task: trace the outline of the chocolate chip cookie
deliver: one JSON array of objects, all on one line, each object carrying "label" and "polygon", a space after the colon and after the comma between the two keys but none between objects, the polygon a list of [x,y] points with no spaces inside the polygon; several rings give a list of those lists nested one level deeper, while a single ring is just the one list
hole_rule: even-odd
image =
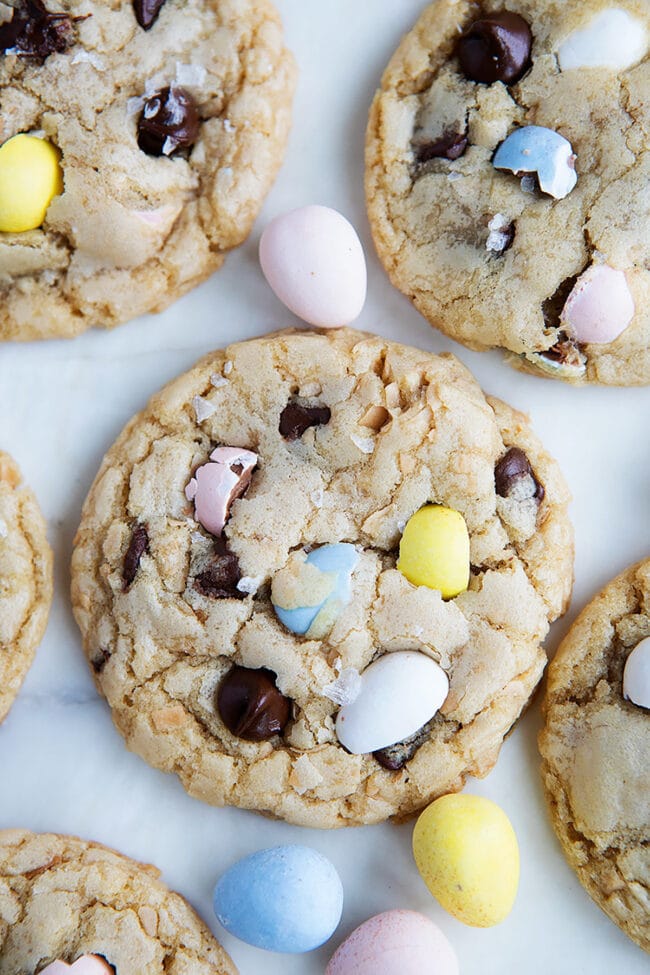
[{"label": "chocolate chip cookie", "polygon": [[587,606],[570,629],[549,669],[545,707],[546,725],[540,736],[543,778],[550,815],[568,861],[588,893],[619,927],[645,950],[650,952],[650,902],[648,888],[650,873],[650,774],[647,762],[650,751],[650,561],[644,561],[618,576]]},{"label": "chocolate chip cookie", "polygon": [[325,333],[282,332],[214,352],[154,397],[109,450],[85,504],[73,556],[72,601],[94,677],[127,744],[154,766],[177,773],[190,794],[211,803],[240,805],[308,826],[335,827],[410,815],[438,794],[460,789],[467,775],[485,775],[541,675],[546,659],[541,645],[551,621],[564,610],[571,589],[573,544],[564,479],[520,412],[484,395],[468,371],[452,356],[437,356],[343,328]]},{"label": "chocolate chip cookie", "polygon": [[161,883],[157,868],[142,865],[100,845],[67,836],[39,834],[17,829],[0,832],[0,975],[28,975],[59,970],[56,961],[71,966],[72,972],[81,971],[85,962],[88,973],[109,971],[119,975],[159,975],[174,972],[196,975],[238,975],[233,963],[186,901]]},{"label": "chocolate chip cookie", "polygon": [[433,325],[474,350],[503,347],[512,366],[575,383],[629,385],[650,383],[650,161],[647,151],[650,129],[650,10],[644,0],[596,1],[560,4],[539,0],[435,0],[401,43],[387,67],[371,109],[366,140],[366,192],[375,247],[392,281]]},{"label": "chocolate chip cookie", "polygon": [[52,596],[52,554],[46,538],[46,525],[33,493],[21,483],[21,475],[16,465],[8,455],[0,450],[0,722],[5,718],[31,664],[46,627]]},{"label": "chocolate chip cookie", "polygon": [[[84,0],[13,0],[0,4],[0,227],[0,290],[0,339],[27,339],[74,335],[91,326],[111,327],[143,313],[160,310],[220,267],[227,252],[245,239],[279,167],[287,138],[295,76],[294,61],[283,45],[279,16],[268,0],[126,0],[117,4]],[[33,194],[42,194],[42,207],[33,214]]]}]

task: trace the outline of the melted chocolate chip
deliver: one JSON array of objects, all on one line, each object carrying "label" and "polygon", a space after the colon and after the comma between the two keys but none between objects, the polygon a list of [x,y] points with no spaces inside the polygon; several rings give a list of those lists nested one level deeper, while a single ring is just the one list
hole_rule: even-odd
[{"label": "melted chocolate chip", "polygon": [[95,673],[98,674],[102,672],[111,655],[110,651],[104,648],[100,648],[98,655],[92,658],[91,664]]},{"label": "melted chocolate chip", "polygon": [[10,50],[24,57],[32,57],[42,62],[53,53],[64,53],[74,42],[73,23],[86,17],[73,17],[65,13],[50,13],[41,0],[23,0],[23,4],[15,9],[12,20],[0,25],[0,54]]},{"label": "melted chocolate chip", "polygon": [[210,561],[199,575],[195,577],[194,586],[200,594],[210,598],[219,599],[233,598],[242,599],[247,595],[237,589],[237,584],[241,578],[240,568],[237,556],[229,550],[226,540],[222,538],[215,538],[214,545],[214,553]]},{"label": "melted chocolate chip", "polygon": [[467,78],[474,81],[489,84],[500,81],[506,84],[512,84],[520,79],[529,66],[532,41],[532,36],[529,25],[519,14],[503,11],[478,20],[471,25],[458,42],[457,51],[461,67]]},{"label": "melted chocolate chip", "polygon": [[[544,496],[544,489],[537,479],[526,455],[520,448],[512,447],[506,453],[498,462],[495,468],[495,484],[497,493],[503,498],[518,498],[533,497],[540,503]],[[534,493],[530,493],[530,478],[534,485]]]},{"label": "melted chocolate chip", "polygon": [[197,106],[191,94],[181,87],[171,86],[152,94],[146,101],[138,121],[138,145],[143,152],[155,156],[170,156],[181,149],[190,149],[198,138],[200,122]]},{"label": "melted chocolate chip", "polygon": [[400,771],[407,762],[411,760],[417,751],[429,738],[431,725],[429,723],[417,731],[414,735],[403,741],[374,752],[373,756],[380,765],[389,771]]},{"label": "melted chocolate chip", "polygon": [[231,733],[241,738],[252,741],[262,741],[281,733],[289,720],[291,713],[291,700],[282,695],[275,683],[275,673],[265,669],[251,670],[235,665],[222,682],[217,693],[217,708],[224,723]]},{"label": "melted chocolate chip", "polygon": [[142,555],[148,550],[149,544],[149,539],[147,529],[143,524],[137,524],[134,529],[132,535],[127,551],[124,558],[122,575],[124,592],[128,589],[134,580],[139,568]]},{"label": "melted chocolate chip", "polygon": [[302,405],[298,403],[289,403],[283,410],[280,417],[279,431],[284,438],[290,441],[300,438],[309,427],[327,424],[331,417],[331,410],[326,406],[322,407],[318,406],[312,407]]},{"label": "melted chocolate chip", "polygon": [[137,23],[147,32],[154,24],[166,0],[133,0],[133,6]]},{"label": "melted chocolate chip", "polygon": [[416,149],[416,159],[418,163],[423,164],[435,158],[444,158],[451,161],[458,159],[464,154],[469,143],[467,134],[451,130],[444,132],[440,138],[434,141],[424,142],[418,145]]}]

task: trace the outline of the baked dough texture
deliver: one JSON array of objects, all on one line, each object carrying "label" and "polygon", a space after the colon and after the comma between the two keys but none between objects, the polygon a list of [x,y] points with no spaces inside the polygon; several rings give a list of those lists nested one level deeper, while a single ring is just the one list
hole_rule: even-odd
[{"label": "baked dough texture", "polygon": [[161,883],[157,868],[141,864],[98,844],[67,836],[31,833],[23,829],[0,831],[0,975],[34,975],[56,959],[72,963],[86,953],[103,956],[119,975],[238,975],[232,961],[184,899]]},{"label": "baked dough texture", "polygon": [[628,655],[641,640],[650,636],[650,560],[637,564],[618,576],[585,608],[571,628],[549,668],[544,710],[547,723],[540,735],[543,779],[550,816],[568,861],[588,893],[619,927],[645,950],[650,951],[650,717],[650,712],[623,698],[623,670]]},{"label": "baked dough texture", "polygon": [[[557,53],[563,41],[605,10],[622,9],[650,29],[650,8],[645,0],[586,0],[577,4],[547,0],[437,0],[426,8],[412,31],[404,37],[388,65],[370,111],[366,143],[366,192],[369,217],[377,252],[392,281],[436,328],[473,349],[504,348],[512,366],[574,382],[629,385],[650,383],[650,193],[650,57],[622,71],[599,68],[560,70]],[[612,343],[561,346],[560,312],[576,278],[591,264],[605,263],[624,272],[636,309],[632,322]],[[460,69],[455,51],[459,36],[479,17],[506,10],[522,15],[532,30],[532,66],[516,84],[483,84],[468,80]],[[515,128],[527,125],[549,127],[569,140],[577,157],[578,185],[563,199],[554,199],[509,172],[498,172],[491,162],[496,149]],[[449,131],[465,133],[469,144],[459,157],[418,160],[418,146],[435,141]],[[539,355],[555,346],[562,354]]]},{"label": "baked dough texture", "polygon": [[[131,0],[47,0],[47,10],[67,12],[79,18],[71,27],[72,45],[62,53],[51,53],[45,60],[0,52],[0,143],[23,131],[42,134],[61,150],[65,189],[49,206],[43,228],[18,234],[0,233],[0,339],[29,339],[76,335],[91,326],[111,327],[146,312],[160,311],[220,267],[227,252],[245,239],[280,166],[288,134],[295,77],[294,59],[284,46],[278,14],[268,0],[166,0],[149,31],[139,27]],[[145,97],[176,83],[196,100],[201,121],[193,149],[170,156],[147,154],[138,147],[137,128]],[[0,1],[0,21],[9,15],[9,5]]]},{"label": "baked dough texture", "polygon": [[52,598],[52,554],[46,538],[46,525],[32,491],[21,483],[20,471],[9,455],[0,450],[0,722],[5,718],[33,660],[45,630]]},{"label": "baked dough texture", "polygon": [[[484,776],[495,762],[502,741],[530,697],[547,661],[541,645],[550,623],[565,609],[572,585],[573,540],[565,481],[520,412],[484,395],[471,375],[452,355],[438,356],[347,329],[325,333],[285,332],[234,345],[210,355],[164,389],[128,425],[107,454],[85,504],[73,554],[72,602],[96,681],[128,746],[158,768],[177,773],[191,795],[217,805],[233,804],[313,827],[335,827],[409,816],[439,794],[461,789],[467,775]],[[339,744],[333,723],[339,706],[327,694],[347,670],[361,671],[382,654],[397,650],[418,650],[437,660],[450,676],[450,695],[397,771],[388,771],[371,755],[351,755]],[[360,557],[352,578],[352,598],[320,639],[296,635],[281,624],[270,601],[272,579],[303,548],[337,541],[354,544]],[[469,590],[445,602],[434,589],[413,586],[395,567],[404,523],[428,501],[460,510],[469,528],[472,570]],[[244,447],[257,453],[257,466],[245,494],[233,502],[222,537],[238,561],[240,580],[227,599],[205,587],[215,564],[215,539],[196,522],[184,488],[216,446]],[[272,671],[293,712],[283,734],[249,742],[227,730],[215,705],[216,691],[233,666]],[[524,451],[544,492],[540,502],[496,495],[495,464],[514,445]],[[280,433],[280,421],[288,403],[319,410],[322,419],[291,440]]]}]

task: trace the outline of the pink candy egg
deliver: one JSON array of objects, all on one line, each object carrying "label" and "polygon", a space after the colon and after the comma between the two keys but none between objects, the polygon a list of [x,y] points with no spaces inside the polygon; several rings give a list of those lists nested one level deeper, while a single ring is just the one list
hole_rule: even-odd
[{"label": "pink candy egg", "polygon": [[296,315],[312,325],[329,328],[350,324],[361,312],[366,298],[367,274],[364,254],[359,238],[351,224],[338,211],[322,206],[312,205],[295,210],[276,218],[267,226],[260,240],[259,256],[262,270],[270,286],[280,300]]},{"label": "pink candy egg", "polygon": [[372,917],[356,929],[340,946],[330,961],[324,975],[459,975],[458,961],[454,950],[443,933],[430,919],[414,911],[402,910],[393,910]]},{"label": "pink candy egg", "polygon": [[624,272],[603,264],[590,266],[577,280],[566,302],[561,315],[561,323],[579,343],[607,344],[613,341],[628,327],[634,315],[635,305]]},{"label": "pink candy egg", "polygon": [[100,956],[94,955],[85,955],[71,964],[61,961],[55,961],[42,970],[40,975],[113,975],[113,970]]}]

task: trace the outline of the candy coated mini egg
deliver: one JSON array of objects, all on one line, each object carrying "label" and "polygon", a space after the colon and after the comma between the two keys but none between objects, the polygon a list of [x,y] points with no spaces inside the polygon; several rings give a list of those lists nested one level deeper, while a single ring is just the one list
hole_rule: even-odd
[{"label": "candy coated mini egg", "polygon": [[458,975],[459,969],[457,958],[453,948],[441,930],[428,918],[414,911],[402,910],[393,910],[374,916],[362,924],[343,942],[329,962],[325,975]]},{"label": "candy coated mini egg", "polygon": [[605,264],[590,266],[577,280],[565,303],[560,319],[561,324],[578,342],[604,344],[614,341],[631,323],[635,312],[635,304],[624,273]]},{"label": "candy coated mini egg", "polygon": [[397,651],[382,655],[361,674],[360,692],[355,700],[341,708],[336,719],[336,735],[347,750],[354,754],[367,754],[409,738],[431,719],[442,705],[448,694],[449,682],[445,673],[436,662],[424,654],[416,651]]},{"label": "candy coated mini egg", "polygon": [[[272,590],[272,602],[277,616],[288,629],[297,634],[320,638],[329,631],[343,608],[351,601],[351,576],[360,558],[353,544],[347,543],[336,543],[319,546],[308,554],[303,565],[308,569],[302,584],[297,579],[292,589],[294,597],[298,596],[299,605],[283,605],[278,600],[277,595],[281,573],[275,578]],[[330,584],[318,587],[316,594],[310,586],[313,581],[314,570],[323,576],[320,582]],[[321,589],[326,592],[321,599]]]},{"label": "candy coated mini egg", "polygon": [[301,953],[313,950],[329,939],[340,922],[343,903],[343,891],[340,879],[333,865],[317,851],[304,846],[286,845],[259,851],[237,862],[221,877],[214,891],[214,910],[220,922],[229,932],[248,944],[274,952]]},{"label": "candy coated mini egg", "polygon": [[412,584],[439,590],[445,599],[451,598],[466,590],[469,582],[470,560],[470,547],[468,530],[464,519],[459,512],[441,505],[426,505],[414,514],[406,524],[401,540],[397,568]]},{"label": "candy coated mini egg", "polygon": [[557,199],[565,198],[573,189],[577,182],[577,174],[575,168],[576,157],[569,141],[556,131],[542,126],[530,125],[515,129],[498,148],[493,158],[493,164],[496,169],[510,171],[518,175],[522,173],[536,173],[540,190]]},{"label": "candy coated mini egg", "polygon": [[574,31],[563,41],[557,52],[559,65],[562,71],[584,68],[604,68],[614,71],[623,71],[642,59],[648,51],[648,33],[643,23],[630,15],[627,11],[617,8],[609,8],[601,11],[588,22],[585,26]]},{"label": "candy coated mini egg", "polygon": [[327,328],[348,325],[358,317],[365,303],[367,280],[366,263],[361,243],[352,225],[337,211],[323,206],[312,205],[295,210],[274,219],[266,228],[260,240],[259,256],[262,270],[270,286],[280,300],[296,315],[312,325]]},{"label": "candy coated mini egg", "polygon": [[53,198],[63,192],[63,182],[60,164],[60,153],[51,143],[44,139],[24,134],[20,134],[10,139],[0,147],[0,232],[20,233],[40,227],[45,219],[46,212]]},{"label": "candy coated mini egg", "polygon": [[628,656],[625,664],[623,678],[623,696],[638,706],[650,709],[650,636],[640,641]]},{"label": "candy coated mini egg", "polygon": [[467,794],[445,795],[434,801],[419,817],[413,833],[413,852],[418,869],[431,893],[447,911],[465,924],[478,927],[488,927],[500,923],[511,911],[517,891],[519,876],[519,853],[517,840],[509,819],[499,806],[486,798]]}]

